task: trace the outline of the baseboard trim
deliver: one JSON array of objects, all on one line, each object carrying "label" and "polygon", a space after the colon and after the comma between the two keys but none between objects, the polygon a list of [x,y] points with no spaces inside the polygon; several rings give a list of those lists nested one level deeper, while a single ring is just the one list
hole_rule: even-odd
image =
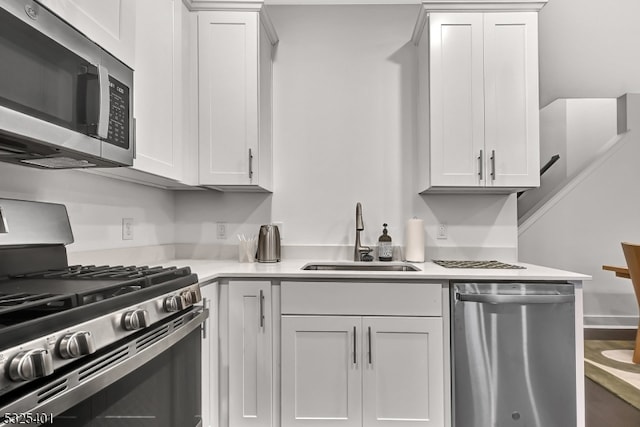
[{"label": "baseboard trim", "polygon": [[603,329],[597,328],[588,328],[583,330],[584,334],[583,335],[585,340],[605,340],[628,341],[634,341],[636,338],[637,329],[633,328],[618,329],[610,328]]},{"label": "baseboard trim", "polygon": [[636,329],[638,326],[640,318],[637,316],[618,316],[596,315],[584,315],[584,328],[587,329],[591,328],[598,329]]}]

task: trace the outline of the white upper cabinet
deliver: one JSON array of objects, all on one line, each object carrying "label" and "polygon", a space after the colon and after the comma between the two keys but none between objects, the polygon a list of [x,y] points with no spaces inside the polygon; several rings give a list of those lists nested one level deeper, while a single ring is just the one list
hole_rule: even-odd
[{"label": "white upper cabinet", "polygon": [[277,38],[264,11],[245,10],[241,11],[216,10],[199,12],[198,18],[199,122],[199,176],[201,185],[225,191],[272,191],[272,50]]},{"label": "white upper cabinet", "polygon": [[481,169],[478,158],[485,147],[483,47],[483,14],[465,13],[463,14],[431,14],[429,24],[430,32],[423,35],[428,38],[430,66],[426,73],[429,79],[430,99],[420,101],[430,101],[430,119],[431,127],[421,138],[427,137],[432,151],[426,155],[431,167],[431,175],[427,182],[432,186],[478,186],[484,184],[484,179],[479,176]]},{"label": "white upper cabinet", "polygon": [[195,95],[197,89],[189,87],[189,81],[197,80],[191,64],[195,62],[195,20],[181,0],[135,0],[135,48],[136,52],[134,76],[135,157],[132,168],[99,169],[98,174],[157,187],[171,189],[191,188],[190,185],[197,185],[197,176],[190,171],[197,168],[197,136],[195,130]]},{"label": "white upper cabinet", "polygon": [[182,59],[181,33],[182,29],[181,10],[184,6],[180,0],[136,0],[137,13],[136,30],[136,67],[134,75],[134,86],[135,94],[134,115],[136,119],[136,156],[133,167],[138,170],[179,181],[182,177],[181,99]]},{"label": "white upper cabinet", "polygon": [[485,146],[488,158],[486,163],[485,186],[490,187],[514,187],[518,188],[535,187],[540,186],[539,121],[538,48],[537,13],[487,13],[483,15],[484,20],[485,98]]},{"label": "white upper cabinet", "polygon": [[418,46],[419,70],[419,102],[420,192],[484,189],[493,192],[513,192],[521,189],[539,186],[539,127],[537,11],[504,12],[505,4],[497,11],[464,11],[464,4],[454,12],[431,10],[425,1],[425,10],[414,32],[414,41]]},{"label": "white upper cabinet", "polygon": [[39,2],[54,12],[106,50],[133,69],[135,63],[135,24],[136,0],[39,0]]}]

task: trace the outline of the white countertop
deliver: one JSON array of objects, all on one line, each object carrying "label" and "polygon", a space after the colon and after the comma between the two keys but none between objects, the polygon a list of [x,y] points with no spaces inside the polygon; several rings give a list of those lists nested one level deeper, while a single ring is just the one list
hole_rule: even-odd
[{"label": "white countertop", "polygon": [[228,260],[174,259],[161,263],[162,265],[182,267],[189,266],[199,277],[200,282],[204,283],[224,278],[258,278],[281,279],[385,279],[434,280],[497,280],[530,281],[550,280],[579,281],[590,280],[592,276],[524,263],[513,263],[527,268],[524,269],[473,269],[445,268],[431,262],[419,263],[411,263],[421,270],[404,272],[392,271],[306,271],[300,269],[305,265],[312,262],[326,263],[326,260],[286,260],[276,263],[244,263]]}]

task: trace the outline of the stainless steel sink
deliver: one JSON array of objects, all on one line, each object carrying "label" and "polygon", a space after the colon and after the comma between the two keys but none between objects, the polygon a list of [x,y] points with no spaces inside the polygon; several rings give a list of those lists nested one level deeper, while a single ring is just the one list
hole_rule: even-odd
[{"label": "stainless steel sink", "polygon": [[400,272],[421,271],[421,269],[411,264],[399,262],[328,262],[321,262],[317,263],[309,263],[302,267],[302,270],[333,271],[385,271]]}]

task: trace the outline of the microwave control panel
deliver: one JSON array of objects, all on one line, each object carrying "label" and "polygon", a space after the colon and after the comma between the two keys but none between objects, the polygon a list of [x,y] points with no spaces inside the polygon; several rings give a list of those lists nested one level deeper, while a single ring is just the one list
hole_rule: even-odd
[{"label": "microwave control panel", "polygon": [[108,134],[106,142],[128,150],[130,144],[130,102],[130,88],[111,76],[109,76],[110,94],[110,108]]}]

